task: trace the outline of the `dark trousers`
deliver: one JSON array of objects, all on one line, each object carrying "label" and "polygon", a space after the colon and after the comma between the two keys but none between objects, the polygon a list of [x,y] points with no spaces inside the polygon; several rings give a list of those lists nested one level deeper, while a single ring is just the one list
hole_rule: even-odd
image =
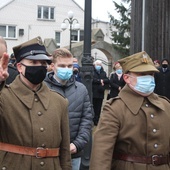
[{"label": "dark trousers", "polygon": [[94,115],[95,113],[94,117],[93,122],[94,120],[94,125],[97,125],[100,117],[101,109],[103,101],[103,99],[101,98],[93,98],[93,103]]}]

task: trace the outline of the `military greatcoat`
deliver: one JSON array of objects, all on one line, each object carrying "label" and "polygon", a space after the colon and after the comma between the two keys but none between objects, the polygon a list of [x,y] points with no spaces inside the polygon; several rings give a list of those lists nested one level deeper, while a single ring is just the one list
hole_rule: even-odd
[{"label": "military greatcoat", "polygon": [[60,148],[60,156],[51,158],[43,158],[39,159],[33,156],[21,155],[13,153],[8,152],[0,151],[0,169],[7,170],[71,170],[70,145],[69,139],[68,114],[67,107],[68,103],[67,100],[55,92],[50,91],[48,87],[43,83],[38,91],[34,92],[21,82],[19,75],[13,83],[8,86],[4,87],[1,91],[0,96],[0,142],[23,146],[31,147]]},{"label": "military greatcoat", "polygon": [[165,156],[169,154],[170,150],[170,104],[168,100],[161,97],[153,93],[147,97],[143,97],[133,91],[126,85],[115,99],[110,99],[104,107],[98,126],[96,131],[95,131],[91,157],[90,170],[170,170],[169,164],[165,164],[156,166],[149,164],[136,163],[113,159],[113,153],[122,153],[130,155],[146,156],[150,156],[154,155],[161,154]]}]

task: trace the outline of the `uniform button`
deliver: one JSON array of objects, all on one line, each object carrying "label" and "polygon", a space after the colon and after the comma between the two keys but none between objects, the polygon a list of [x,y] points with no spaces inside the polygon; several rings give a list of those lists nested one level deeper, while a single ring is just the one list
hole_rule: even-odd
[{"label": "uniform button", "polygon": [[46,144],[44,144],[40,145],[44,148],[46,147]]},{"label": "uniform button", "polygon": [[153,132],[156,133],[158,131],[155,129],[153,129]]},{"label": "uniform button", "polygon": [[158,144],[154,144],[154,148],[157,148],[158,146]]},{"label": "uniform button", "polygon": [[151,118],[154,118],[154,116],[155,115],[151,114]]},{"label": "uniform button", "polygon": [[38,116],[41,116],[42,114],[42,112],[38,112]]},{"label": "uniform button", "polygon": [[44,166],[45,162],[41,161],[40,164],[42,166]]},{"label": "uniform button", "polygon": [[149,105],[147,104],[144,105],[147,107],[149,107]]},{"label": "uniform button", "polygon": [[38,100],[39,99],[35,98],[35,102],[38,102]]},{"label": "uniform button", "polygon": [[44,130],[43,126],[42,128],[41,126],[40,131],[43,132]]},{"label": "uniform button", "polygon": [[2,170],[6,170],[7,169],[4,165],[4,167],[2,167]]}]

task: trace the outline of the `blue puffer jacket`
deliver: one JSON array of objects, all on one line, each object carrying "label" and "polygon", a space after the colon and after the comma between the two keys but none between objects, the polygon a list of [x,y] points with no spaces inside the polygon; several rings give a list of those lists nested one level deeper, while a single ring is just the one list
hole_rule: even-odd
[{"label": "blue puffer jacket", "polygon": [[50,72],[51,73],[48,73],[44,81],[50,89],[56,91],[67,98],[69,102],[69,108],[68,106],[69,112],[69,116],[70,136],[70,142],[75,144],[77,148],[78,153],[71,156],[74,157],[79,157],[81,156],[81,152],[84,148],[88,141],[89,141],[93,123],[93,112],[92,105],[91,105],[87,89],[86,88],[82,83],[78,82],[73,78],[72,78],[68,81],[66,85],[63,85],[57,82],[53,77],[54,73]]}]

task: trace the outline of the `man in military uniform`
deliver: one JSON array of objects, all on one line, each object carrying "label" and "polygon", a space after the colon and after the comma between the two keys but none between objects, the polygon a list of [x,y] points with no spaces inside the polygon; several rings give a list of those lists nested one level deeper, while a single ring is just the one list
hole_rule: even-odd
[{"label": "man in military uniform", "polygon": [[169,162],[170,142],[170,104],[169,100],[154,93],[153,93],[155,85],[154,78],[154,73],[158,72],[151,59],[146,52],[140,52],[131,56],[124,58],[119,61],[124,71],[124,79],[126,83],[125,87],[119,93],[118,97],[109,100],[104,107],[99,123],[94,135],[90,167],[90,170],[170,170]]},{"label": "man in military uniform", "polygon": [[17,62],[16,66],[19,74],[13,82],[9,85],[3,86],[6,79],[7,79],[8,75],[7,69],[9,56],[5,53],[3,53],[0,63],[0,82],[1,84],[0,103],[0,169],[19,170],[38,170],[42,169],[47,170],[71,170],[71,161],[70,152],[69,133],[68,110],[68,104],[67,100],[55,92],[50,90],[43,82],[47,72],[47,65],[50,61],[45,48],[40,37],[37,37],[13,48],[14,54],[16,58]]}]

